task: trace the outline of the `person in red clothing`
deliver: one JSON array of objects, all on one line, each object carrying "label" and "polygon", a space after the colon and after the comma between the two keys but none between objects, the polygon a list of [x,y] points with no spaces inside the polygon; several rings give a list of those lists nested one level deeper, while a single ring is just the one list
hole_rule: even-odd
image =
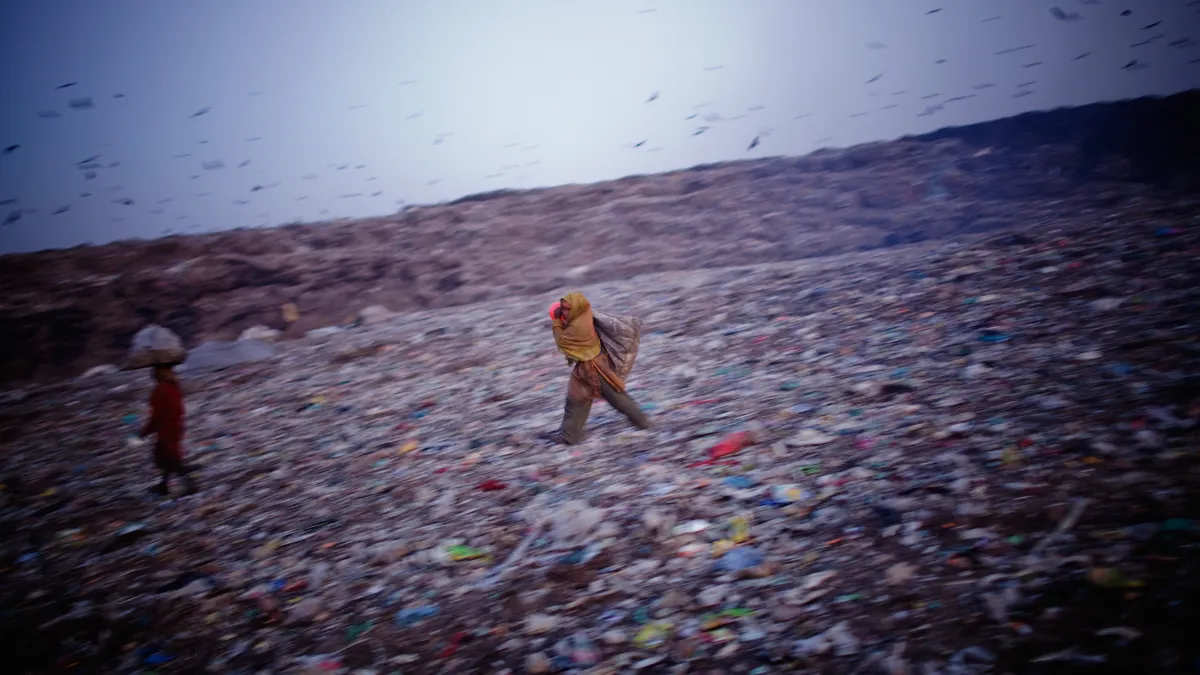
[{"label": "person in red clothing", "polygon": [[151,491],[164,495],[169,494],[169,482],[171,474],[179,474],[183,479],[187,494],[195,492],[195,485],[189,475],[190,471],[183,463],[181,443],[184,432],[185,411],[180,383],[170,365],[155,365],[152,371],[157,384],[150,397],[150,416],[140,433],[142,439],[153,433],[157,435],[153,453],[154,462],[162,474],[162,481]]}]

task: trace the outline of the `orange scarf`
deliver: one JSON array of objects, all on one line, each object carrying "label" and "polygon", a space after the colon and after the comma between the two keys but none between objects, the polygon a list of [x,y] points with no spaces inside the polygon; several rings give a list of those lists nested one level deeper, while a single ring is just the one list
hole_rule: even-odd
[{"label": "orange scarf", "polygon": [[568,397],[579,398],[586,396],[600,397],[600,378],[605,379],[616,391],[625,392],[625,381],[613,372],[607,356],[603,354],[602,345],[595,329],[594,318],[590,303],[582,293],[572,292],[560,301],[567,310],[565,320],[554,324],[553,331],[556,344],[559,350],[576,364],[572,377],[572,385],[568,389]]},{"label": "orange scarf", "polygon": [[560,303],[569,309],[565,321],[555,323],[553,330],[555,341],[559,350],[570,359],[577,362],[586,362],[594,359],[601,354],[601,344],[594,326],[592,309],[589,302],[582,293],[574,292],[567,295]]}]

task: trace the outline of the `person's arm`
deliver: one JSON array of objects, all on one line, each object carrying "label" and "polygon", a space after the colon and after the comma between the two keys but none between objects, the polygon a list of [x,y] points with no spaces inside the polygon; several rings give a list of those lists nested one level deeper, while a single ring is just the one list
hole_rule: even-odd
[{"label": "person's arm", "polygon": [[139,435],[142,439],[153,433],[157,432],[159,426],[161,405],[160,398],[161,397],[160,390],[156,388],[151,397],[150,402],[150,414]]}]

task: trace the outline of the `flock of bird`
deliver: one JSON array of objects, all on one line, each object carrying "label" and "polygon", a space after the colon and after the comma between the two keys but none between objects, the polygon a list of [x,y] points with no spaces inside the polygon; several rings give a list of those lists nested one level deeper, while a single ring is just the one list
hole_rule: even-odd
[{"label": "flock of bird", "polygon": [[[681,121],[693,124],[691,135],[698,136],[710,131],[717,124],[735,121],[765,109],[760,105],[750,107],[743,113],[726,117],[709,109],[710,103],[700,103]],[[1131,22],[1130,32],[1138,38],[1128,46],[1134,49],[1169,39],[1161,19],[1139,23],[1133,9],[1123,9],[1118,15]],[[997,83],[983,82],[973,86],[973,91],[949,96],[938,93],[921,94],[918,99],[926,102],[918,117],[934,115],[952,104],[981,96],[980,92],[998,87]],[[85,181],[96,181],[105,171],[121,166],[118,160],[103,161],[99,154],[80,159],[75,167]],[[21,207],[18,198],[0,199],[0,206],[13,206],[3,221],[3,226],[10,226],[21,220],[23,215],[38,213],[36,209]],[[64,103],[67,108],[79,112],[96,109],[97,103],[93,96],[68,96]],[[340,194],[340,198],[383,197],[384,190],[365,185],[378,180],[375,176],[365,178],[363,191]],[[115,204],[131,208],[139,205],[131,198],[121,194],[121,186],[107,186],[102,189]],[[1020,98],[1034,94],[1037,80],[1026,75],[1015,85],[1011,97]],[[1060,22],[1077,22],[1086,18],[1080,13],[1056,6],[1048,8],[1050,15]],[[505,176],[506,172],[539,164],[538,159],[501,167],[498,172],[487,174],[485,178],[493,179]],[[1189,36],[1180,36],[1166,43],[1170,48],[1182,50],[1199,44]],[[200,170],[209,172],[223,170],[229,167],[221,158],[199,162]],[[886,79],[887,72],[878,72],[864,81],[870,96],[880,95],[874,86]],[[246,184],[246,195],[277,188],[281,182]],[[750,151],[760,146],[772,130],[764,128],[749,140],[746,150]],[[1024,44],[996,51],[996,57],[1032,50],[1038,45]],[[651,139],[645,138],[629,144],[627,148],[656,152],[662,150],[661,146],[647,146]],[[367,165],[333,163],[326,166],[332,171],[362,171]],[[1120,68],[1125,71],[1138,71],[1150,66],[1140,58],[1132,58]],[[1045,63],[1034,60],[1018,64],[1020,74],[1033,73]],[[158,200],[147,212],[162,216],[164,206],[176,200],[169,197]],[[64,117],[58,110],[45,109],[35,112],[38,117],[49,120]],[[12,143],[3,148],[3,157],[26,151],[20,143]],[[509,142],[504,149],[535,150],[539,146]],[[189,118],[200,118],[213,112],[214,106],[205,106],[192,113]],[[74,91],[81,83],[72,81],[55,86],[55,90]],[[443,132],[434,136],[432,143],[439,146],[454,132]],[[865,44],[870,50],[886,50],[888,46],[878,41]],[[661,92],[655,91],[646,98],[645,104],[650,105],[660,100]],[[57,207],[51,215],[65,214],[72,207],[69,203]],[[234,170],[247,168],[253,161],[247,158],[236,162]],[[232,201],[237,206],[249,206],[253,200],[240,197]],[[173,161],[192,158],[192,152],[172,155]],[[315,181],[320,175],[311,173],[300,176],[301,181]],[[1102,0],[1076,0],[1081,4],[1091,6],[1100,5]],[[80,200],[96,196],[91,189],[79,193]],[[1091,57],[1093,52],[1084,52],[1072,57],[1077,61]],[[940,7],[924,11],[926,15],[940,14],[945,9]],[[890,93],[894,98],[909,95],[908,89]],[[879,107],[883,112],[900,106],[896,102]],[[709,72],[724,70],[721,64],[703,68]],[[262,140],[261,135],[243,139],[247,144]],[[868,111],[849,113],[850,118],[865,117]],[[982,19],[986,23],[1002,20],[1003,15]],[[119,92],[111,94],[111,99],[125,99],[125,94]],[[198,192],[195,197],[213,197],[213,192]],[[795,115],[794,121],[811,117],[812,113]],[[833,139],[826,137],[814,141],[817,146]],[[415,112],[405,118],[411,120],[421,116],[423,112]],[[188,177],[193,180],[201,179],[201,173],[190,173]],[[642,9],[636,14],[652,14],[656,9]],[[363,108],[366,104],[347,106],[351,111]],[[400,85],[413,85],[417,80],[403,80]],[[1200,6],[1200,0],[1190,0],[1188,6]],[[1200,64],[1200,58],[1191,58],[1187,63]],[[188,220],[189,215],[178,215],[175,220]],[[946,59],[936,59],[934,66],[946,63]],[[428,180],[427,185],[436,185],[441,179]],[[165,228],[163,235],[174,233],[174,228]],[[210,141],[202,138],[197,144],[206,146]],[[114,217],[109,222],[121,222],[124,217]],[[201,225],[191,225],[186,229],[199,230]],[[308,200],[308,195],[302,195],[296,201]],[[330,210],[324,209],[318,215],[326,216]],[[270,217],[270,213],[261,213],[260,218]],[[260,90],[250,96],[262,95]],[[401,198],[395,204],[405,204]]]}]

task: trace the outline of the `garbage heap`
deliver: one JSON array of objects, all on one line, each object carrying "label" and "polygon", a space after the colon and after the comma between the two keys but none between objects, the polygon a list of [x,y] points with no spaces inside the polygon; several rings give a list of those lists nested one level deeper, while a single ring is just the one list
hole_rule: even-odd
[{"label": "garbage heap", "polygon": [[636,432],[617,412],[597,404],[583,445],[550,447],[535,438],[560,421],[568,371],[554,350],[544,309],[556,294],[391,317],[349,329],[325,329],[224,369],[183,374],[189,418],[185,449],[203,484],[200,495],[161,500],[145,491],[156,479],[147,451],[126,444],[142,417],[150,385],[146,372],[95,371],[90,377],[3,394],[0,622],[14,672],[427,673],[740,673],[823,672],[967,674],[1094,668],[1125,672],[1194,672],[1200,581],[1198,481],[1200,208],[1146,201],[1060,225],[960,243],[904,247],[804,261],[652,275],[582,288],[598,309],[643,317],[646,326],[629,390],[656,422],[652,431]]}]

